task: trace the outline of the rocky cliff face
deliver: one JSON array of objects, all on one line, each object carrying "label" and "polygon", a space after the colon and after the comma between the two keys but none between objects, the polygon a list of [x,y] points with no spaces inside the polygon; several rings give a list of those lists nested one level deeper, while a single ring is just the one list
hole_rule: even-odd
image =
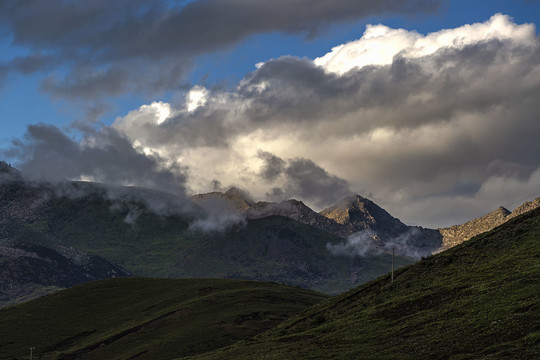
[{"label": "rocky cliff face", "polygon": [[399,219],[395,218],[372,201],[359,195],[356,195],[343,199],[335,205],[321,211],[320,214],[346,227],[349,234],[368,229],[373,230],[383,237],[393,237],[398,236],[408,229],[407,225],[403,224]]},{"label": "rocky cliff face", "polygon": [[228,206],[231,210],[235,210],[241,212],[249,210],[255,203],[247,193],[235,188],[231,188],[224,193],[220,192],[214,192],[203,194],[199,194],[195,195],[191,198],[194,202],[203,206],[212,206],[212,202],[217,200]]},{"label": "rocky cliff face", "polygon": [[446,228],[439,229],[439,231],[443,237],[443,245],[441,251],[459,244],[477,235],[490,230],[502,224],[511,212],[503,207],[499,207],[498,209],[483,216],[460,225],[456,225]]},{"label": "rocky cliff face", "polygon": [[532,201],[527,201],[511,212],[507,209],[501,206],[496,210],[489,213],[483,216],[460,225],[455,225],[450,227],[437,229],[442,236],[442,245],[438,252],[442,251],[466,241],[475,236],[485,232],[489,231],[513,218],[536,208],[540,207],[540,197]]},{"label": "rocky cliff face", "polygon": [[515,217],[520,215],[537,208],[540,207],[540,196],[532,201],[527,201],[525,202],[513,211],[507,216],[506,220],[508,220]]}]

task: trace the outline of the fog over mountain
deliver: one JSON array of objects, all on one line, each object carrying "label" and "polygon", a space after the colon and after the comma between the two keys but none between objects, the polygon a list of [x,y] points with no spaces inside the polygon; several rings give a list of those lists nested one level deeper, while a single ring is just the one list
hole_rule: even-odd
[{"label": "fog over mountain", "polygon": [[154,102],[135,109],[108,126],[72,135],[50,125],[38,124],[30,127],[25,139],[15,140],[6,154],[17,159],[17,167],[35,177],[80,179],[157,188],[181,195],[208,192],[218,183],[224,186],[235,185],[248,190],[256,200],[281,200],[298,198],[317,211],[332,204],[337,198],[356,193],[370,198],[406,223],[432,227],[443,227],[467,221],[501,205],[511,207],[536,196],[540,187],[540,149],[538,119],[540,108],[537,99],[540,92],[540,44],[533,24],[515,24],[509,16],[497,14],[487,21],[425,35],[402,29],[392,29],[383,25],[370,25],[360,39],[335,47],[315,60],[288,56],[272,59],[260,64],[231,90],[196,85],[170,103]]}]

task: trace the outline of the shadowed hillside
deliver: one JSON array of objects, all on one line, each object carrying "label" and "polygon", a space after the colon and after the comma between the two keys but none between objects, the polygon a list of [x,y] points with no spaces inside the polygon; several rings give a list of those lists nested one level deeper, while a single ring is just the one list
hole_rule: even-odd
[{"label": "shadowed hillside", "polygon": [[282,359],[286,358],[305,359],[534,359],[540,358],[540,267],[540,208],[511,220],[502,226],[446,251],[396,271],[395,281],[392,285],[388,275],[321,303],[302,314],[255,338],[193,359]]},{"label": "shadowed hillside", "polygon": [[9,246],[0,244],[0,307],[38,297],[47,293],[93,280],[126,276],[130,275],[118,267],[97,256],[73,249],[63,248],[61,254],[49,248],[32,244],[24,245],[15,245]]},{"label": "shadowed hillside", "polygon": [[307,290],[270,283],[261,283],[245,281],[200,279],[196,280],[185,280],[124,278],[98,281],[74,287],[33,301],[8,308],[0,309],[0,359],[28,359],[29,347],[35,347],[34,358],[47,359],[169,359],[180,356],[201,353],[230,344],[242,338],[249,337],[268,329],[291,316],[329,296]]}]

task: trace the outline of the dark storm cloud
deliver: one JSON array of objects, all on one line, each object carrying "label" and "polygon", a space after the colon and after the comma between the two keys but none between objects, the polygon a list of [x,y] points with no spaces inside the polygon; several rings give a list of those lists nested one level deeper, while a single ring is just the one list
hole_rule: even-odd
[{"label": "dark storm cloud", "polygon": [[258,157],[264,161],[264,164],[259,174],[260,177],[267,181],[272,181],[284,173],[286,168],[286,162],[282,159],[268,152],[260,151],[258,153]]},{"label": "dark storm cloud", "polygon": [[[354,124],[354,133],[365,132],[377,127],[389,126],[400,128],[411,128],[430,123],[449,121],[457,112],[486,111],[496,103],[514,103],[535,94],[530,88],[521,86],[516,80],[516,76],[524,80],[540,59],[538,48],[514,47],[504,41],[494,40],[467,46],[461,49],[441,49],[435,54],[418,59],[396,57],[390,66],[370,66],[340,75],[325,72],[323,68],[315,66],[311,60],[287,57],[269,61],[244,81],[240,93],[251,102],[246,113],[249,118],[256,122],[274,121],[315,123],[320,121],[335,125],[335,133],[343,129],[343,135],[352,134],[346,124],[329,122],[329,118],[341,119],[347,115],[362,114]],[[495,74],[496,69],[506,64],[510,55],[516,58],[523,67],[521,71],[504,74]],[[499,83],[507,85],[478,87],[493,82],[494,76],[507,81]],[[419,94],[428,94],[433,101],[413,98]],[[361,112],[374,109],[378,110],[375,117]]]},{"label": "dark storm cloud", "polygon": [[436,11],[441,0],[381,0],[377,1],[339,0],[199,0],[185,5],[162,1],[123,0],[111,1],[102,0],[84,1],[53,0],[47,1],[23,1],[7,0],[0,3],[0,31],[6,36],[11,37],[14,45],[28,49],[30,53],[27,58],[4,64],[14,70],[24,73],[49,70],[51,66],[68,66],[69,70],[65,77],[48,77],[43,86],[44,90],[66,97],[95,97],[118,94],[127,91],[161,91],[176,87],[189,69],[194,57],[205,53],[217,51],[237,43],[250,35],[276,31],[314,36],[320,28],[337,22],[352,21],[368,16],[390,13],[412,14]]},{"label": "dark storm cloud", "polygon": [[24,140],[15,140],[12,147],[9,151],[9,155],[18,159],[18,166],[25,177],[29,179],[59,182],[70,179],[89,177],[97,181],[112,185],[132,185],[156,189],[180,195],[184,194],[185,177],[181,168],[177,164],[165,167],[161,164],[160,159],[137,152],[126,138],[109,127],[94,136],[88,134],[86,146],[70,138],[56,127],[48,125],[30,125]]},{"label": "dark storm cloud", "polygon": [[283,180],[283,189],[277,188],[273,188],[271,192],[267,194],[270,199],[274,200],[281,196],[285,198],[297,196],[301,199],[312,203],[319,208],[330,205],[338,199],[342,198],[351,194],[350,186],[347,181],[329,173],[325,170],[310,160],[301,158],[291,159],[286,161],[268,152],[259,151],[258,157],[264,161],[259,176],[269,182],[277,181],[280,176]]}]

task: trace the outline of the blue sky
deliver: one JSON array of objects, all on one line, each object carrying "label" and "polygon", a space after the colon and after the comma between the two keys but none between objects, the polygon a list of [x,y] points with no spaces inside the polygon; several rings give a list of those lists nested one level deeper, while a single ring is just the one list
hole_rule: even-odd
[{"label": "blue sky", "polygon": [[[409,224],[432,226],[452,225],[482,214],[500,205],[511,207],[539,195],[540,177],[538,106],[540,49],[538,31],[524,24],[540,25],[540,0],[382,0],[374,3],[351,0],[254,0],[141,1],[117,0],[73,1],[61,0],[19,2],[10,0],[0,3],[0,156],[37,177],[87,180],[153,187],[188,194],[238,186],[250,192],[256,200],[280,200],[295,197],[319,210],[351,192],[369,197]],[[329,53],[340,44],[344,52]],[[442,34],[440,38],[425,36],[434,32]],[[323,62],[311,61],[328,53]]]}]

